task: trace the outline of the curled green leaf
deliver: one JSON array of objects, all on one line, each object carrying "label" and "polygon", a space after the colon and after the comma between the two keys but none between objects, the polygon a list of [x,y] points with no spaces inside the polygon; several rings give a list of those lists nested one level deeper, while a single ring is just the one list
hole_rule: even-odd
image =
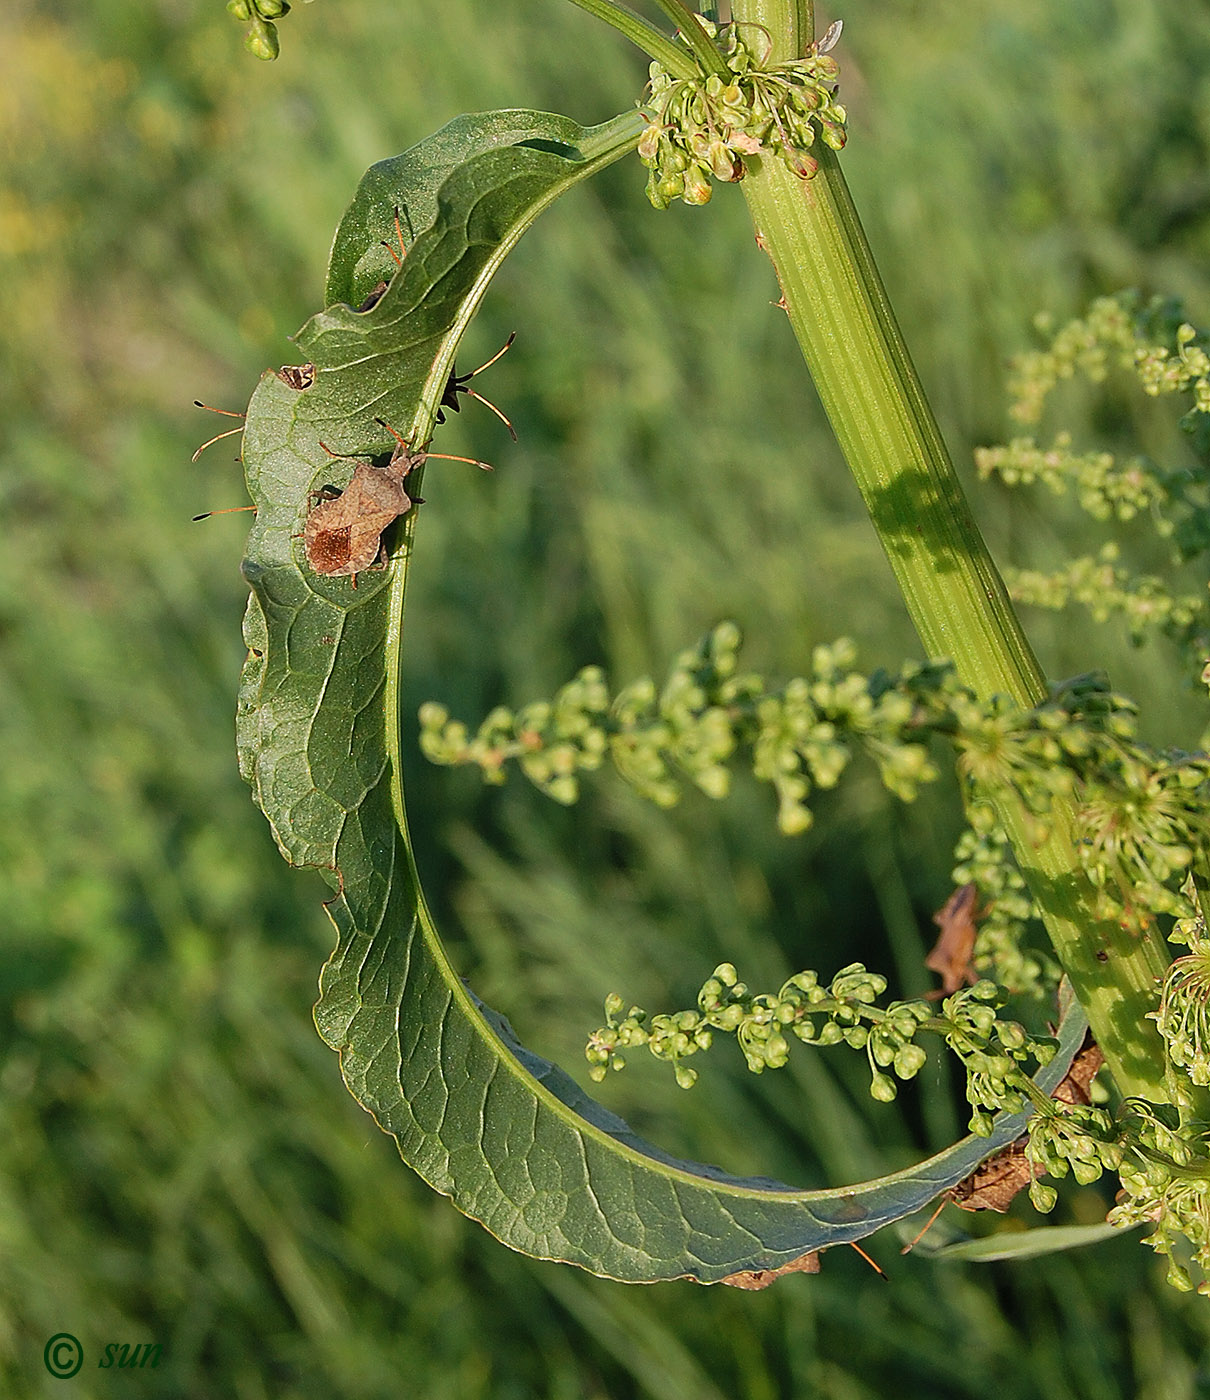
[{"label": "curled green leaf", "polygon": [[[248,484],[257,512],[243,569],[251,587],[238,721],[241,766],[288,862],[320,870],[334,892],[327,907],[339,940],[322,973],[315,1018],[322,1037],[338,1052],[347,1086],[423,1178],[512,1248],[631,1282],[687,1277],[713,1283],[739,1271],[776,1269],[813,1250],[858,1239],[925,1204],[1022,1131],[1023,1115],[1004,1117],[985,1140],[968,1140],[906,1172],[847,1189],[808,1192],[674,1158],[642,1140],[559,1069],[522,1048],[504,1019],[474,998],[449,959],[422,893],[408,835],[402,780],[400,704],[404,594],[418,516],[412,509],[383,534],[389,566],[352,581],[312,570],[302,535],[311,492],[353,470],[333,453],[370,457],[392,447],[384,422],[418,445],[427,440],[460,336],[501,259],[533,219],[562,192],[633,145],[637,124],[629,117],[585,132],[562,118],[508,112],[461,120],[417,158],[375,167],[337,234],[328,286],[343,300],[312,320],[299,336],[310,373],[265,373],[249,405],[243,445]],[[377,244],[394,230],[396,211],[407,245],[398,268]],[[1067,1061],[1083,1036],[1083,1017],[1073,1008],[1062,1028]],[[1038,1077],[1044,1094],[1063,1073],[1062,1055]]]}]

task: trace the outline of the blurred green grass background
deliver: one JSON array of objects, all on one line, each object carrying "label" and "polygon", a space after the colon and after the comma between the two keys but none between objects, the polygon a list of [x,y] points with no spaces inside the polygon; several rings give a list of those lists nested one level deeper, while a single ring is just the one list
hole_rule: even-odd
[{"label": "blurred green grass background", "polygon": [[[240,408],[261,369],[293,359],[286,337],[317,307],[328,240],[361,172],[465,110],[534,105],[597,122],[632,102],[646,76],[640,55],[571,5],[324,0],[285,19],[280,62],[257,64],[217,0],[98,0],[85,9],[11,0],[0,19],[0,737],[0,891],[7,932],[0,946],[0,1390],[22,1396],[679,1397],[1192,1397],[1210,1394],[1208,1306],[1164,1288],[1161,1265],[1129,1239],[1027,1265],[942,1265],[875,1240],[889,1283],[844,1250],[762,1295],[678,1284],[632,1290],[510,1254],[421,1185],[347,1094],[309,1019],[318,969],[332,942],[317,879],[286,870],[234,769],[231,712],[241,650],[240,516],[191,525],[191,514],[243,499],[230,439],[189,465],[195,444],[222,426],[190,401]],[[722,616],[741,623],[749,662],[779,677],[798,673],[816,642],[853,634],[870,668],[919,652],[805,376],[737,194],[655,216],[628,161],[548,214],[511,259],[471,334],[464,367],[519,336],[484,388],[515,420],[519,447],[471,403],[441,441],[496,463],[492,479],[454,467],[429,473],[408,616],[410,692],[468,718],[547,693],[590,660],[621,681],[655,670]],[[1124,284],[1184,296],[1194,319],[1210,320],[1210,12],[1186,1],[850,0],[840,55],[853,133],[843,160],[916,359],[966,479],[972,446],[1004,438],[1002,374],[1039,308],[1064,316]],[[744,784],[724,806],[691,797],[665,817],[605,777],[569,812],[517,783],[501,791],[413,762],[410,804],[424,883],[464,973],[533,1047],[581,1074],[583,1038],[610,989],[655,1009],[682,1005],[723,956],[755,984],[863,958],[917,994],[958,817],[945,791],[902,809],[861,772],[820,803],[816,830],[791,842],[776,836],[770,795]],[[692,1095],[638,1060],[602,1096],[668,1149],[805,1184],[833,1184],[901,1166],[961,1130],[949,1082],[935,1073],[894,1111],[871,1104],[860,1065],[800,1053],[782,1075],[752,1079],[723,1048]],[[1027,620],[1052,675],[1103,666],[1144,705],[1155,738],[1191,743],[1204,709],[1161,645],[1131,652],[1113,629],[1038,614]],[[971,485],[994,547],[1006,561],[1037,566],[1095,541],[1073,510]],[[1166,413],[1070,390],[1062,421],[1106,445],[1179,452]],[[95,1368],[104,1342],[160,1341],[166,1361],[136,1377]],[[70,1383],[48,1378],[41,1347],[57,1331],[75,1332],[93,1355]],[[1094,1220],[1106,1198],[1092,1189],[1070,1195],[1058,1219]]]}]

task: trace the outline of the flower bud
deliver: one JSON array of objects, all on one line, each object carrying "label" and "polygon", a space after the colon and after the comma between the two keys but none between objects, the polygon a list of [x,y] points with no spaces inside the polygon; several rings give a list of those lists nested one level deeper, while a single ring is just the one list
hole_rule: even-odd
[{"label": "flower bud", "polygon": [[279,36],[273,23],[262,20],[259,15],[254,17],[244,39],[245,47],[255,56],[265,61],[272,61],[277,58],[280,46]]},{"label": "flower bud", "polygon": [[1057,1192],[1052,1186],[1036,1180],[1030,1184],[1029,1193],[1031,1204],[1040,1213],[1047,1214],[1053,1209],[1057,1201]]},{"label": "flower bud", "polygon": [[700,165],[694,164],[686,174],[684,180],[684,190],[681,196],[684,202],[692,206],[702,206],[709,202],[712,196],[712,187],[707,171]]},{"label": "flower bud", "polygon": [[871,1096],[876,1100],[883,1103],[893,1102],[897,1096],[897,1087],[893,1079],[883,1074],[877,1073],[872,1076],[870,1088]]},{"label": "flower bud", "polygon": [[[649,123],[645,128],[638,142],[637,151],[642,161],[649,166],[655,162],[659,148],[662,128],[654,123]],[[244,3],[244,0],[231,0],[232,3]]]},{"label": "flower bud", "polygon": [[901,1046],[895,1055],[893,1063],[894,1071],[899,1079],[908,1080],[914,1077],[924,1065],[927,1059],[926,1052],[919,1046],[911,1044]]}]

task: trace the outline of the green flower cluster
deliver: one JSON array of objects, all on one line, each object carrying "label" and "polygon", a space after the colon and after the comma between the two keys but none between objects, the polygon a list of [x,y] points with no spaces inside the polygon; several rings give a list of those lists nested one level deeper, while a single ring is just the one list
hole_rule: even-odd
[{"label": "green flower cluster", "polygon": [[[1069,1171],[1080,1184],[1088,1184],[1107,1170],[1117,1172],[1123,1189],[1107,1220],[1123,1228],[1146,1224],[1153,1228],[1144,1241],[1169,1259],[1168,1283],[1187,1291],[1196,1283],[1181,1257],[1190,1254],[1203,1275],[1196,1287],[1201,1294],[1210,1294],[1210,1130],[1201,1118],[1206,1100],[1193,1091],[1210,1086],[1210,948],[1201,914],[1182,921],[1174,931],[1175,941],[1189,941],[1190,955],[1175,960],[1165,977],[1157,1020],[1172,1071],[1168,1076],[1174,1104],[1158,1106],[1135,1097],[1122,1101],[1116,1118],[1097,1106],[1042,1104],[1030,1123],[1027,1155],[1036,1173],[1064,1177]],[[1055,1189],[1035,1179],[1029,1192],[1036,1208],[1047,1212],[1055,1202]]]},{"label": "green flower cluster", "polygon": [[[655,1058],[672,1064],[679,1085],[691,1088],[698,1075],[684,1061],[712,1045],[716,1032],[734,1034],[753,1073],[786,1065],[793,1039],[819,1046],[844,1044],[867,1053],[871,1097],[886,1103],[896,1098],[898,1082],[913,1079],[927,1059],[916,1038],[922,1031],[940,1035],[965,1067],[971,1131],[988,1137],[996,1114],[1032,1106],[1025,1151],[1031,1174],[1030,1199],[1037,1211],[1050,1212],[1058,1195],[1043,1176],[1090,1184],[1107,1171],[1119,1173],[1123,1191],[1108,1221],[1122,1228],[1148,1222],[1154,1229],[1146,1241],[1170,1259],[1169,1281],[1186,1290],[1195,1284],[1173,1252],[1178,1237],[1191,1242],[1195,1262],[1210,1276],[1210,1134],[1200,1121],[1182,1123],[1173,1109],[1128,1098],[1117,1116],[1097,1105],[1045,1096],[1032,1078],[1055,1055],[1055,1041],[1030,1036],[1020,1024],[1000,1017],[1002,991],[986,980],[946,998],[938,1011],[922,1000],[878,1004],[887,980],[856,963],[844,968],[826,985],[810,970],[791,976],[776,994],[754,994],[728,962],[718,966],[699,992],[696,1009],[653,1016],[613,995],[605,999],[606,1024],[592,1034],[585,1049],[593,1080],[625,1065],[625,1050],[645,1046]],[[1198,1066],[1195,1084],[1210,1082],[1205,1040],[1193,1052],[1186,1040],[1191,1022],[1176,1007],[1194,1001],[1202,1015],[1210,992],[1210,946],[1196,948],[1203,965],[1171,974],[1159,1020],[1178,1067]],[[1172,1019],[1172,1037],[1165,1028],[1165,1017]]]},{"label": "green flower cluster", "polygon": [[714,41],[727,66],[727,77],[714,74],[676,80],[656,62],[650,68],[650,99],[641,107],[648,124],[638,145],[639,156],[650,171],[646,194],[655,208],[666,209],[676,198],[694,206],[707,203],[712,195],[711,179],[734,182],[744,178],[746,157],[776,155],[801,177],[811,178],[819,164],[808,152],[818,133],[829,147],[838,150],[845,144],[845,110],[835,99],[838,65],[826,52],[840,32],[836,26],[801,59],[771,66],[740,33],[740,24],[716,25],[702,18],[701,26]]},{"label": "green flower cluster", "polygon": [[1046,399],[1058,382],[1073,378],[1078,370],[1095,383],[1105,379],[1111,367],[1132,368],[1139,343],[1136,327],[1137,300],[1131,294],[1097,298],[1083,317],[1075,318],[1055,331],[1051,317],[1043,313],[1035,318],[1035,328],[1051,342],[1045,349],[1026,352],[1014,358],[1008,387],[1012,397],[1011,416],[1024,423],[1038,422]]},{"label": "green flower cluster", "polygon": [[1189,941],[1190,953],[1176,959],[1169,967],[1163,983],[1159,1008],[1154,1017],[1165,1043],[1168,1059],[1197,1087],[1210,1087],[1210,945],[1205,938],[1204,921],[1193,919],[1186,922],[1184,932]]},{"label": "green flower cluster", "polygon": [[1170,393],[1190,391],[1193,395],[1195,412],[1210,413],[1210,356],[1199,342],[1199,332],[1191,325],[1183,322],[1175,332],[1175,351],[1163,345],[1147,345],[1136,350],[1135,367],[1146,393],[1153,396]]},{"label": "green flower cluster", "polygon": [[1204,755],[1160,754],[1138,743],[1133,709],[1093,675],[1067,684],[1046,705],[1027,711],[997,700],[980,707],[967,695],[956,696],[958,767],[973,784],[975,798],[1010,786],[1033,815],[1039,836],[1046,831],[1053,796],[1072,797],[1078,804],[1077,855],[1095,890],[1093,917],[1118,920],[1123,926],[1141,931],[1158,913],[1188,918],[1195,910],[1183,883],[1196,857],[1210,846],[1205,814],[1210,803],[1210,760]]},{"label": "green flower cluster", "polygon": [[605,1000],[606,1024],[590,1036],[585,1050],[593,1080],[625,1066],[625,1050],[644,1045],[655,1058],[673,1064],[678,1085],[691,1088],[698,1075],[683,1061],[712,1045],[715,1032],[734,1034],[751,1072],[782,1068],[789,1059],[791,1037],[818,1047],[844,1043],[867,1054],[871,1097],[887,1103],[897,1098],[898,1082],[912,1080],[926,1062],[926,1052],[915,1040],[921,1030],[940,1035],[965,1067],[973,1133],[989,1136],[995,1113],[1020,1111],[1031,1089],[1029,1075],[1054,1056],[1055,1041],[1031,1038],[1020,1024],[997,1017],[1002,994],[991,982],[981,981],[946,998],[939,1013],[926,1000],[898,1001],[881,1008],[876,1002],[886,989],[886,979],[856,962],[843,969],[826,986],[812,970],[793,975],[776,994],[754,994],[728,962],[718,966],[699,992],[696,1009],[651,1017],[634,1005],[623,1015],[624,1001],[614,993]]},{"label": "green flower cluster", "polygon": [[852,670],[856,650],[847,639],[814,649],[811,678],[795,678],[779,691],[769,690],[760,675],[738,672],[739,629],[723,622],[694,649],[678,656],[662,689],[647,677],[621,690],[611,704],[600,668],[586,668],[550,702],[531,704],[514,713],[502,707],[492,710],[474,735],[437,703],[427,703],[420,710],[422,752],[436,764],[478,764],[487,781],[502,782],[504,763],[515,758],[528,778],[557,801],[572,802],[578,797],[577,772],[597,769],[607,753],[623,777],[647,798],[666,808],[676,803],[685,777],[712,798],[726,797],[730,787],[729,761],[741,747],[749,749],[755,776],[772,784],[779,798],[779,828],[788,835],[806,830],[813,820],[807,801],[813,789],[834,787],[858,747],[873,759],[887,788],[905,801],[938,775],[925,747],[931,728],[946,726],[947,694],[958,689],[950,667],[906,667],[897,682],[882,674],[870,679]]},{"label": "green flower cluster", "polygon": [[[1038,324],[1053,337],[1047,348],[1016,357],[1010,387],[1016,399],[1010,411],[1022,421],[1036,422],[1052,387],[1080,372],[1096,383],[1114,367],[1131,371],[1143,392],[1152,396],[1185,392],[1193,403],[1180,419],[1196,464],[1167,471],[1140,457],[1120,466],[1109,452],[1072,452],[1070,435],[1058,434],[1051,449],[1041,449],[1031,437],[1016,438],[1007,445],[978,450],[976,460],[981,477],[994,475],[1009,485],[1043,482],[1058,494],[1073,488],[1082,507],[1097,520],[1145,520],[1166,544],[1174,571],[1210,552],[1210,357],[1203,345],[1207,338],[1184,320],[1179,304],[1156,299],[1141,307],[1133,293],[1095,300],[1086,316],[1055,330],[1042,320]],[[1087,608],[1099,622],[1116,615],[1126,618],[1133,641],[1139,642],[1150,628],[1159,628],[1183,653],[1190,671],[1210,681],[1210,596],[1199,580],[1196,593],[1179,592],[1165,577],[1133,575],[1118,566],[1119,546],[1111,541],[1095,556],[1077,557],[1055,572],[1005,571],[1015,600],[1057,610],[1074,601]],[[1210,726],[1202,742],[1210,743]]]},{"label": "green flower cluster", "polygon": [[249,26],[245,33],[245,46],[255,56],[263,60],[272,61],[278,57],[280,43],[275,21],[285,16],[291,8],[289,0],[227,0],[227,11],[240,21],[248,22]]},{"label": "green flower cluster", "polygon": [[1010,390],[1014,398],[1011,414],[1021,422],[1038,422],[1046,397],[1059,381],[1072,378],[1078,370],[1093,382],[1101,382],[1113,367],[1133,370],[1148,396],[1185,392],[1193,394],[1193,412],[1210,413],[1210,358],[1202,344],[1205,337],[1181,317],[1178,304],[1157,297],[1141,307],[1136,294],[1130,292],[1095,299],[1084,317],[1076,318],[1055,330],[1049,316],[1035,318],[1036,328],[1051,340],[1047,348],[1022,354],[1014,359]]},{"label": "green flower cluster", "polygon": [[[1167,503],[1170,490],[1146,458],[1135,458],[1122,468],[1111,453],[1094,451],[1082,454],[1071,451],[1071,434],[1059,433],[1049,449],[1040,448],[1032,437],[1014,438],[1008,445],[976,449],[975,461],[981,480],[995,475],[1009,486],[1043,483],[1058,496],[1073,488],[1081,506],[1091,517],[1102,521],[1114,518],[1125,522]],[[1155,521],[1158,534],[1172,534],[1173,523],[1160,517]]]},{"label": "green flower cluster", "polygon": [[[950,666],[905,666],[897,679],[854,671],[855,649],[847,640],[814,649],[811,675],[770,691],[761,676],[738,671],[739,629],[724,622],[695,649],[679,655],[662,690],[647,678],[621,690],[611,704],[600,668],[588,668],[549,702],[492,711],[474,735],[438,704],[420,709],[422,752],[435,763],[479,765],[487,781],[502,782],[505,762],[514,758],[534,783],[561,803],[576,800],[580,772],[598,769],[607,755],[636,790],[665,807],[677,801],[685,777],[715,799],[727,795],[732,758],[746,751],[754,775],[772,785],[778,797],[778,825],[786,835],[804,831],[813,821],[808,802],[814,789],[834,786],[856,751],[872,759],[886,788],[906,802],[938,774],[927,747],[933,737],[945,737],[956,750],[958,772],[965,782],[971,823],[986,836],[992,831],[987,795],[1011,791],[1021,799],[1041,840],[1055,796],[1074,799],[1080,805],[1078,854],[1097,894],[1096,914],[1140,929],[1158,913],[1187,918],[1194,909],[1181,885],[1196,855],[1210,847],[1205,815],[1210,799],[1210,760],[1202,756],[1162,755],[1137,743],[1134,709],[1094,675],[1066,683],[1043,705],[1027,710],[1000,696],[984,703],[959,685]],[[999,930],[1006,940],[1018,916],[1010,909]]]},{"label": "green flower cluster", "polygon": [[1117,565],[1121,550],[1115,542],[1107,542],[1096,557],[1076,557],[1054,572],[1009,569],[1005,572],[1014,600],[1059,611],[1073,601],[1087,608],[1094,619],[1102,623],[1115,614],[1126,619],[1133,642],[1141,643],[1150,628],[1157,628],[1200,654],[1210,645],[1210,597],[1174,593],[1165,579],[1152,575],[1131,575]]},{"label": "green flower cluster", "polygon": [[1210,1294],[1210,1137],[1205,1124],[1177,1122],[1175,1111],[1130,1098],[1123,1103],[1123,1117],[1130,1124],[1126,1147],[1118,1170],[1124,1197],[1108,1216],[1110,1223],[1128,1227],[1146,1223],[1154,1228],[1143,1241],[1169,1259],[1167,1282],[1185,1292],[1196,1287],[1187,1266],[1177,1257],[1180,1239],[1192,1245],[1192,1257],[1204,1276],[1196,1286],[1199,1293]]},{"label": "green flower cluster", "polygon": [[1076,823],[1081,861],[1097,892],[1093,917],[1117,918],[1125,927],[1141,931],[1158,914],[1189,920],[1197,911],[1186,877],[1197,860],[1205,860],[1210,830],[1205,816],[1210,808],[1210,759],[1205,754],[1158,756],[1132,741],[1094,746]]},{"label": "green flower cluster", "polygon": [[1081,1104],[1063,1104],[1039,1096],[1035,1113],[1029,1123],[1026,1156],[1032,1167],[1034,1178],[1030,1186],[1030,1199],[1036,1210],[1047,1214],[1058,1200],[1055,1188],[1037,1179],[1043,1173],[1062,1180],[1069,1174],[1081,1185],[1091,1184],[1106,1171],[1118,1170],[1123,1159],[1123,1148],[1113,1115],[1103,1108]]},{"label": "green flower cluster", "polygon": [[1053,1040],[1032,1038],[1018,1022],[999,1019],[998,1011],[1005,997],[1001,989],[986,979],[953,994],[942,1003],[941,1026],[931,1023],[929,1029],[938,1028],[966,1071],[966,1098],[971,1107],[970,1130],[978,1136],[990,1136],[994,1115],[1000,1111],[1019,1112],[1033,1096],[1030,1074],[1051,1060],[1057,1047]]},{"label": "green flower cluster", "polygon": [[[444,706],[429,701],[419,709],[421,751],[430,761],[443,765],[477,764],[486,782],[497,784],[505,782],[505,763],[516,759],[526,777],[549,796],[565,805],[575,802],[579,795],[577,772],[598,769],[608,749],[609,694],[600,667],[586,667],[576,678],[558,691],[552,702],[537,701],[515,712],[503,706],[491,710],[472,737],[466,725],[452,720]],[[662,805],[669,805],[657,789],[646,793]]]}]

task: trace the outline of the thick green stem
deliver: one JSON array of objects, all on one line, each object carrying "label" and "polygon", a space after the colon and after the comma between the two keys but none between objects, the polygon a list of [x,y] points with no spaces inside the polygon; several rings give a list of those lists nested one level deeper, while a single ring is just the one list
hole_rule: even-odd
[{"label": "thick green stem", "polygon": [[[982,698],[1002,693],[1027,706],[1046,698],[1045,680],[973,517],[895,320],[835,155],[825,148],[814,152],[821,165],[816,177],[804,182],[777,159],[753,160],[743,185],[761,246],[774,264],[782,288],[783,302],[833,429],[891,563],[915,626],[930,657],[950,657],[963,681]],[[1021,806],[1005,797],[997,810],[1040,907],[1059,960],[1069,976],[1121,1092],[1164,1102],[1163,1045],[1147,1014],[1156,1006],[1156,982],[1169,962],[1161,942],[1153,932],[1140,937],[1091,919],[1088,887],[1077,862],[1072,836],[1075,812],[1070,804],[1056,802],[1052,833],[1042,845],[1034,845]],[[788,0],[734,0],[735,18],[763,25],[775,39],[774,61],[795,56],[808,37],[798,32],[798,9]]]}]

